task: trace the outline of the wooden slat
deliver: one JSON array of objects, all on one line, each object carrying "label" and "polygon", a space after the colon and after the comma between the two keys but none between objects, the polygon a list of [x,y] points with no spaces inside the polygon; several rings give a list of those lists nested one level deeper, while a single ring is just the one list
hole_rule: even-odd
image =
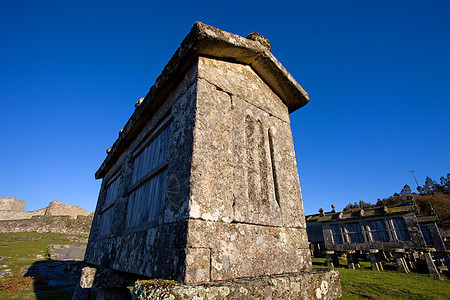
[{"label": "wooden slat", "polygon": [[171,124],[163,124],[157,129],[160,130],[158,135],[151,134],[148,140],[148,144],[143,148],[139,148],[136,152],[137,154],[134,159],[131,186],[129,190],[128,207],[127,211],[126,224],[127,229],[135,227],[141,224],[158,220],[164,201],[166,188],[167,174],[167,163],[166,158],[170,141]]},{"label": "wooden slat", "polygon": [[120,177],[117,177],[113,182],[108,185],[106,194],[105,201],[102,208],[102,212],[106,210],[114,204],[117,196],[117,192],[119,180],[117,179]]},{"label": "wooden slat", "polygon": [[155,137],[139,155],[135,157],[133,168],[132,181],[133,185],[157,166],[161,164],[165,160],[167,153],[170,137],[170,132],[171,128],[170,124],[156,137]]}]

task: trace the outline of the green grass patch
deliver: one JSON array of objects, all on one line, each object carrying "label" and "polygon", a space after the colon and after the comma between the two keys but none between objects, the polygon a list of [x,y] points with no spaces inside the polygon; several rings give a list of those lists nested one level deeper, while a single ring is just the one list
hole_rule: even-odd
[{"label": "green grass patch", "polygon": [[394,271],[386,271],[380,272],[369,270],[355,270],[339,268],[339,270],[343,294],[342,300],[365,299],[380,299],[384,300],[399,299],[407,299],[428,300],[441,299],[446,300],[450,299],[450,282],[446,277],[441,280],[436,280],[427,275],[414,273],[408,274],[399,273]]},{"label": "green grass patch", "polygon": [[[326,262],[326,258],[318,258],[312,257],[313,267],[318,268],[327,268]],[[367,261],[364,261],[360,260],[359,262],[361,266],[365,269],[370,269],[371,267],[371,263]],[[348,265],[348,264],[347,260],[339,260],[340,263],[342,267],[347,267]]]},{"label": "green grass patch", "polygon": [[[354,300],[363,299],[386,300],[396,299],[427,300],[450,299],[450,280],[446,278],[442,280],[435,280],[425,274],[404,274],[393,271],[387,271],[379,272],[371,270],[370,262],[360,260],[360,263],[365,270],[354,270],[342,268],[338,268],[340,275],[343,294],[342,300]],[[0,265],[7,265],[15,275],[13,277],[0,279],[0,299],[18,299],[13,297],[21,294],[20,299],[71,299],[72,294],[63,288],[42,289],[36,292],[29,276],[25,278],[18,273],[22,267],[31,265],[35,263],[48,263],[47,246],[51,244],[78,244],[68,239],[66,234],[44,233],[9,233],[0,235],[0,256],[10,257],[0,261]],[[313,258],[313,267],[320,268],[326,267],[325,258]],[[340,260],[341,266],[347,266],[346,260]],[[173,283],[172,281],[159,281],[159,283],[168,284]],[[42,258],[37,258],[36,255],[42,255]],[[156,283],[151,280],[147,283]]]},{"label": "green grass patch", "polygon": [[[22,232],[20,233],[0,233],[0,256],[8,257],[6,259],[0,260],[0,265],[8,265],[8,267],[12,273],[16,273],[23,267],[31,264],[36,261],[44,260],[48,259],[47,246],[51,244],[75,244],[66,238],[68,234],[48,233]],[[38,255],[43,256],[38,258]]]},{"label": "green grass patch", "polygon": [[[371,270],[371,266],[370,262],[364,261],[359,261],[363,269],[359,270],[346,269],[348,263],[344,260],[340,260],[341,268],[335,268],[339,271],[343,295],[340,299],[347,300],[360,300],[364,299],[383,300],[398,300],[402,299],[415,300],[450,300],[450,280],[443,275],[441,280],[436,280],[425,274],[412,273],[408,274],[401,273],[394,271],[384,271],[380,272]],[[325,258],[312,258],[314,268],[322,268],[326,267]]]},{"label": "green grass patch", "polygon": [[73,236],[75,240],[87,238],[84,237],[65,234],[51,233],[21,232],[23,233],[0,233],[0,256],[7,258],[0,260],[0,265],[7,265],[7,267],[2,269],[10,269],[13,276],[5,278],[0,278],[0,299],[13,299],[14,296],[21,295],[19,299],[71,299],[72,293],[65,291],[64,288],[53,288],[47,291],[35,291],[30,277],[24,277],[21,274],[26,266],[30,266],[36,263],[46,263],[50,262],[47,251],[47,247],[52,244],[80,244],[71,240]]},{"label": "green grass patch", "polygon": [[37,254],[45,255],[47,246],[51,244],[74,244],[74,242],[67,239],[68,234],[50,233],[24,232],[18,233],[0,233],[0,256],[7,256],[13,258],[35,258]]}]

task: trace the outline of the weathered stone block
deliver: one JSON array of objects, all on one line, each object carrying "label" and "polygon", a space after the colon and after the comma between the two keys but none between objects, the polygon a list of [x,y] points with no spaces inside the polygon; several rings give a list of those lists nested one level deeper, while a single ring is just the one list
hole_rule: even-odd
[{"label": "weathered stone block", "polygon": [[251,300],[256,299],[320,299],[325,300],[339,298],[342,294],[339,278],[339,273],[335,270],[321,270],[315,269],[310,272],[289,274],[285,275],[265,276],[252,279],[236,279],[231,281],[210,283],[201,285],[192,285],[161,281],[140,281],[136,282],[133,292],[133,299],[145,300],[150,299],[218,299],[236,300],[247,299]]}]

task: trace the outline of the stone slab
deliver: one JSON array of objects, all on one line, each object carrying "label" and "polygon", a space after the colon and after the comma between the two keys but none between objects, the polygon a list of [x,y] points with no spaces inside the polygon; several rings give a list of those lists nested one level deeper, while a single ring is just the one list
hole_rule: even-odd
[{"label": "stone slab", "polygon": [[323,269],[315,269],[310,272],[297,273],[280,275],[259,277],[251,279],[237,279],[230,281],[225,281],[208,284],[194,285],[174,283],[174,282],[152,280],[146,281],[136,281],[133,292],[133,299],[169,299],[173,300],[180,299],[287,299],[335,299],[342,296],[342,292],[339,280],[339,274],[337,270]]},{"label": "stone slab", "polygon": [[55,260],[65,260],[82,261],[84,258],[85,253],[86,249],[86,245],[57,245],[53,244],[48,246],[48,250],[50,258],[50,259]]},{"label": "stone slab", "polygon": [[[218,222],[212,222],[200,220],[190,220],[188,224],[187,246],[193,249],[208,249],[209,253],[204,272],[212,277],[208,278],[212,281],[228,280],[241,277],[256,277],[260,276],[290,273],[296,273],[300,271],[310,271],[312,264],[306,242],[307,240],[305,229],[264,226],[238,223],[229,224]],[[186,261],[186,265],[191,267],[186,273],[198,274],[202,268],[197,265],[201,259],[196,259],[193,265]],[[184,281],[188,283],[194,283],[194,281]]]}]

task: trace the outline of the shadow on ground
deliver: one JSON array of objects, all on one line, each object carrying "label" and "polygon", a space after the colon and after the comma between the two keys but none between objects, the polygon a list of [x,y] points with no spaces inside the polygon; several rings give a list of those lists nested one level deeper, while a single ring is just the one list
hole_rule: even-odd
[{"label": "shadow on ground", "polygon": [[34,294],[36,295],[36,299],[71,299],[80,275],[82,269],[85,265],[83,261],[67,260],[61,261],[47,260],[45,261],[39,261],[34,263],[29,267],[24,276],[29,276],[33,278]]}]

